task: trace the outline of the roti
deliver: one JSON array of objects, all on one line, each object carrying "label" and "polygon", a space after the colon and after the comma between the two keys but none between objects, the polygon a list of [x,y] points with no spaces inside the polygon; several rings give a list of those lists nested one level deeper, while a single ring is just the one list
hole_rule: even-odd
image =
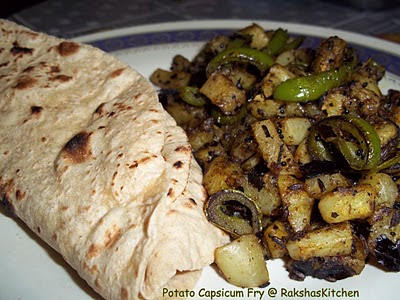
[{"label": "roti", "polygon": [[170,285],[181,289],[192,288],[202,268],[213,262],[215,249],[228,241],[228,237],[207,222],[202,209],[206,196],[202,183],[201,170],[193,158],[188,140],[184,132],[163,109],[150,83],[133,69],[98,49],[38,33],[8,21],[0,20],[0,195],[2,204],[52,247],[105,299],[151,299],[159,296],[163,286]]}]

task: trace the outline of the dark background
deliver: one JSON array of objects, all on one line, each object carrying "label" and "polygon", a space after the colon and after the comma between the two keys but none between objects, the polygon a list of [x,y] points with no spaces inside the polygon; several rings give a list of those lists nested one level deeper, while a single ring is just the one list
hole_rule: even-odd
[{"label": "dark background", "polygon": [[45,0],[16,0],[18,1],[12,0],[3,0],[0,4],[0,16],[1,18],[5,18],[16,12],[34,5],[44,1]]}]

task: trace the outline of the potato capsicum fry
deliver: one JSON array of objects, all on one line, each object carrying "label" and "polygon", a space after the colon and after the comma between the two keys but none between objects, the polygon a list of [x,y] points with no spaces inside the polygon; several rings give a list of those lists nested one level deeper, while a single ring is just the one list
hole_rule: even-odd
[{"label": "potato capsicum fry", "polygon": [[275,63],[273,58],[268,54],[264,52],[255,49],[249,48],[241,47],[239,48],[229,49],[221,52],[212,59],[207,66],[206,73],[208,78],[212,73],[223,65],[233,62],[238,62],[249,63],[255,66],[262,72],[266,71]]},{"label": "potato capsicum fry", "polygon": [[[255,234],[261,230],[261,213],[255,202],[241,192],[236,190],[223,190],[212,195],[208,200],[205,207],[206,215],[209,221],[229,233],[234,237],[238,237],[244,234],[254,233]],[[247,215],[250,211],[251,224],[244,219],[242,215]]]},{"label": "potato capsicum fry", "polygon": [[349,81],[358,60],[355,54],[351,52],[351,59],[346,63],[345,63],[337,69],[327,71],[316,74],[294,78],[286,81],[277,86],[272,97],[276,100],[299,102],[316,100],[322,96],[326,92],[331,89],[339,86]]}]

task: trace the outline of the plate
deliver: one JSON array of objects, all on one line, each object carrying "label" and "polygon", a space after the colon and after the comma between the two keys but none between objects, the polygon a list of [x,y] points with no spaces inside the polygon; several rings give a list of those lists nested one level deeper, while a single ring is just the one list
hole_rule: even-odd
[{"label": "plate", "polygon": [[[353,45],[363,59],[371,56],[386,67],[388,71],[380,87],[385,92],[390,88],[400,89],[400,45],[378,39],[344,31],[312,26],[288,23],[247,20],[233,21],[215,20],[213,21],[196,21],[156,24],[101,32],[76,38],[77,42],[85,42],[111,53],[137,70],[147,78],[158,67],[168,69],[174,55],[179,54],[192,58],[206,41],[218,34],[226,34],[255,22],[266,28],[275,29],[280,27],[288,30],[290,34],[307,36],[307,46],[316,46],[322,37],[338,35]],[[43,242],[21,222],[8,217],[4,210],[0,208],[0,235],[1,243],[0,268],[1,272],[0,300],[23,299],[35,300],[72,299],[101,299],[76,273],[72,268],[65,263],[61,256]],[[221,278],[213,267],[207,267],[196,287],[193,291],[169,291],[173,293],[185,294],[192,299],[316,299],[328,298],[333,299],[353,298],[364,299],[398,299],[397,286],[400,275],[396,273],[387,273],[372,265],[367,265],[361,275],[332,283],[307,277],[304,282],[290,280],[281,260],[267,261],[271,281],[270,285],[262,289],[241,289],[228,284]]]}]

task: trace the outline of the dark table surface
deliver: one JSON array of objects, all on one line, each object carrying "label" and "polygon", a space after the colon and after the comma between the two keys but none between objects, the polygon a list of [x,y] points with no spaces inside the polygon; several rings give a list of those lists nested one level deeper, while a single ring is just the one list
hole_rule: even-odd
[{"label": "dark table surface", "polygon": [[95,1],[79,0],[48,0],[12,14],[8,18],[34,30],[48,33],[61,37],[68,38],[109,29],[164,22],[191,20],[226,19],[266,20],[288,22],[323,26],[361,33],[367,35],[400,34],[400,0],[385,1],[354,0],[350,1],[290,0],[152,0],[99,0]]}]

